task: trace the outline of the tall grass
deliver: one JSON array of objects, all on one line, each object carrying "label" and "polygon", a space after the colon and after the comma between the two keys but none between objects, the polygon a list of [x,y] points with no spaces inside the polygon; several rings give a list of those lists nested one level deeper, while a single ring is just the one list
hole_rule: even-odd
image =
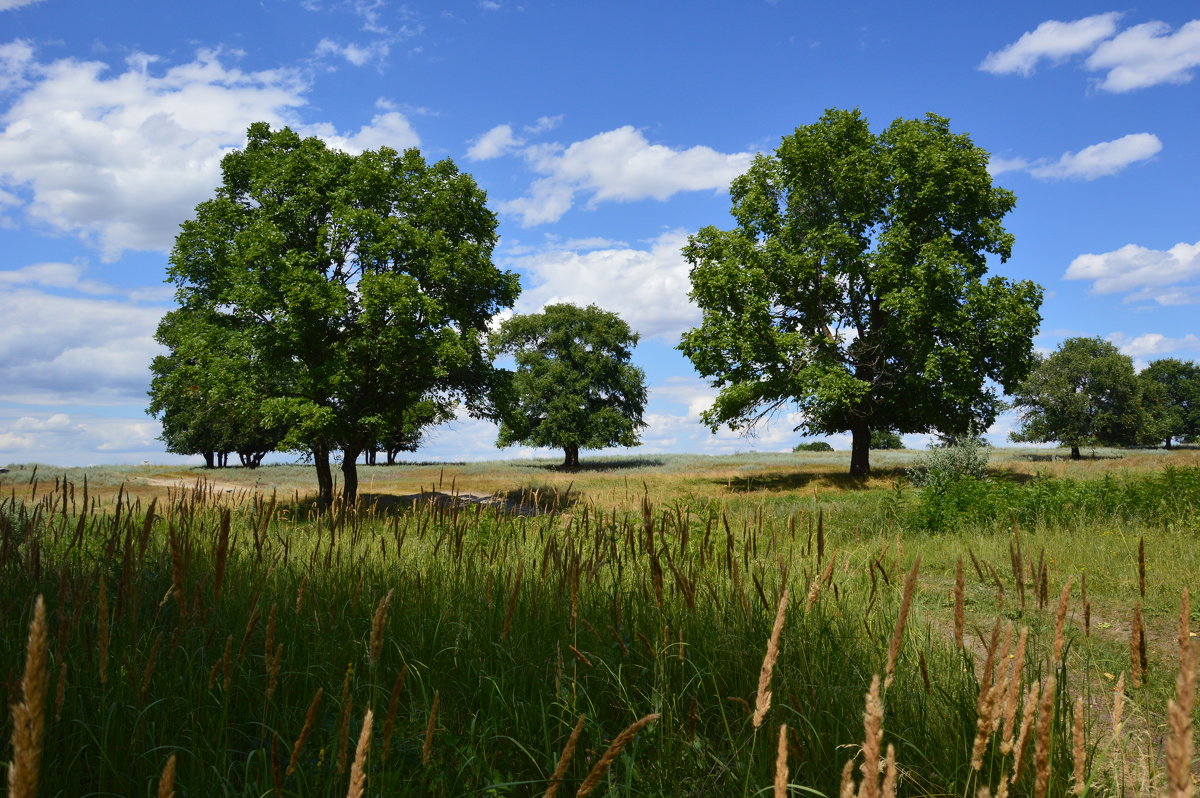
[{"label": "tall grass", "polygon": [[[896,549],[857,558],[824,535],[824,518],[799,512],[786,519],[729,513],[717,502],[655,506],[646,498],[638,512],[613,511],[582,501],[539,514],[431,501],[389,511],[341,507],[328,514],[256,494],[180,489],[147,506],[123,494],[101,505],[66,481],[0,500],[0,664],[8,685],[20,684],[36,597],[44,596],[50,663],[57,704],[42,733],[39,795],[145,795],[164,789],[182,795],[518,795],[586,793],[628,795],[753,795],[776,789],[780,761],[786,763],[785,793],[838,795],[847,761],[904,795],[966,795],[1007,782],[1010,794],[1066,795],[1076,782],[1074,705],[1065,660],[1007,653],[1015,634],[997,619],[985,662],[910,611],[917,568]],[[888,681],[875,698],[882,737],[862,742],[864,696],[886,672]],[[20,740],[20,713],[5,717],[2,739]],[[1038,745],[1017,767],[1027,733]],[[894,751],[894,767],[877,768],[883,749]],[[1008,715],[991,717],[1002,696],[1013,705]],[[1101,789],[1085,761],[1082,778]],[[1084,723],[1084,748],[1098,745]]]}]

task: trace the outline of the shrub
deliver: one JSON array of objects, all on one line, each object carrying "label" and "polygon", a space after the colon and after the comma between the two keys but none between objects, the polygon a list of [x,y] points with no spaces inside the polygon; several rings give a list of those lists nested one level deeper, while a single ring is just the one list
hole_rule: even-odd
[{"label": "shrub", "polygon": [[793,449],[793,452],[801,452],[805,451],[816,452],[827,452],[834,451],[833,447],[828,443],[824,441],[814,441],[810,442],[797,444]]}]

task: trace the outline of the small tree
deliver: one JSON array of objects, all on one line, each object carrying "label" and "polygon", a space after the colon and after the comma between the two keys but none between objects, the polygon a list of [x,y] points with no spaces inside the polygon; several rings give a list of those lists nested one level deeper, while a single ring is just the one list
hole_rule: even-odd
[{"label": "small tree", "polygon": [[1142,389],[1145,408],[1149,421],[1151,440],[1164,442],[1165,448],[1171,449],[1173,440],[1189,441],[1200,437],[1200,365],[1173,358],[1167,358],[1151,362],[1138,376]]},{"label": "small tree", "polygon": [[516,370],[505,375],[496,402],[501,423],[497,445],[502,447],[517,444],[563,448],[565,468],[579,466],[579,449],[640,445],[638,434],[644,426],[643,415],[647,397],[644,372],[630,363],[632,348],[639,338],[618,315],[591,305],[584,309],[570,304],[547,305],[541,313],[515,316],[504,322],[491,340],[494,354],[511,354],[516,362]]},{"label": "small tree", "polygon": [[900,436],[894,432],[883,430],[872,430],[870,441],[870,450],[896,450],[905,448],[902,440]]},{"label": "small tree", "polygon": [[989,255],[1007,260],[1014,240],[1000,222],[1016,202],[1013,193],[992,185],[986,152],[950,129],[948,120],[931,114],[920,120],[899,119],[877,135],[858,111],[828,110],[817,123],[795,129],[772,155],[761,155],[731,186],[733,230],[706,227],[690,238],[684,254],[691,264],[691,297],[704,313],[701,326],[685,333],[679,348],[720,393],[702,419],[712,428],[747,429],[791,403],[805,419],[798,429],[812,435],[852,432],[851,475],[867,476],[872,429],[911,433],[989,426],[1003,406],[997,386],[1010,389],[1026,376],[1034,361],[1031,340],[1040,322],[1041,288],[1033,283],[987,277]]},{"label": "small tree", "polygon": [[825,441],[814,441],[810,442],[797,444],[793,449],[793,452],[802,452],[806,451],[813,452],[829,452],[834,451],[832,445]]},{"label": "small tree", "polygon": [[1140,389],[1131,358],[1123,354],[1112,344],[1099,338],[1076,337],[1064,340],[1055,352],[1044,358],[1014,393],[1014,406],[1021,413],[1021,428],[1010,435],[1012,440],[1030,442],[1057,442],[1070,447],[1072,459],[1081,459],[1080,447],[1090,445],[1131,445],[1139,442],[1146,425]]}]

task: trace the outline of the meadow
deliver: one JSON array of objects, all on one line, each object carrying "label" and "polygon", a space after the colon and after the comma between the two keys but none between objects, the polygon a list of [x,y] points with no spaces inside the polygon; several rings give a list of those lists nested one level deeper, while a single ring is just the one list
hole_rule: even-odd
[{"label": "meadow", "polygon": [[195,795],[265,796],[416,795],[1186,795],[1196,771],[1191,745],[1195,669],[1189,600],[1200,572],[1200,451],[1102,451],[1076,463],[1051,450],[994,451],[987,477],[919,491],[904,479],[920,452],[875,452],[869,481],[845,477],[847,453],[595,457],[569,473],[550,460],[359,467],[362,504],[318,513],[308,494],[316,482],[305,465],[213,470],[153,466],[68,469],[23,465],[0,476],[0,662],[11,710],[0,727],[12,796]]}]

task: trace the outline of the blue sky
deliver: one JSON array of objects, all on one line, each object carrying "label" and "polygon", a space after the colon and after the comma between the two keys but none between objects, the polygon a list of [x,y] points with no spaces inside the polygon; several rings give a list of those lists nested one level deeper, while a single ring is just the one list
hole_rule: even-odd
[{"label": "blue sky", "polygon": [[[726,185],[754,156],[831,107],[859,107],[875,128],[933,111],[991,153],[996,182],[1016,192],[1019,204],[1006,223],[1017,239],[1012,259],[995,271],[1046,286],[1039,348],[1048,352],[1069,335],[1100,335],[1137,360],[1200,355],[1195,319],[1200,298],[1200,81],[1200,13],[1191,3],[1151,2],[1132,7],[1065,2],[931,4],[927,13],[899,3],[702,2],[693,4],[530,0],[399,4],[385,0],[262,0],[256,3],[97,3],[60,0],[0,0],[0,462],[95,463],[179,460],[164,453],[155,422],[143,414],[155,325],[173,301],[163,279],[167,253],[179,224],[217,185],[219,160],[257,119],[287,125],[347,150],[419,146],[428,159],[450,157],[476,177],[501,219],[496,263],[522,274],[521,313],[554,301],[593,302],[623,315],[644,337],[634,356],[647,373],[651,397],[642,452],[782,450],[801,440],[784,417],[752,438],[704,429],[697,416],[714,394],[674,349],[681,331],[698,323],[679,246],[702,225],[730,226]],[[419,458],[478,459],[534,453],[494,449],[495,428],[466,418],[433,431]],[[1002,442],[1013,420],[1005,416],[991,432]]]}]

